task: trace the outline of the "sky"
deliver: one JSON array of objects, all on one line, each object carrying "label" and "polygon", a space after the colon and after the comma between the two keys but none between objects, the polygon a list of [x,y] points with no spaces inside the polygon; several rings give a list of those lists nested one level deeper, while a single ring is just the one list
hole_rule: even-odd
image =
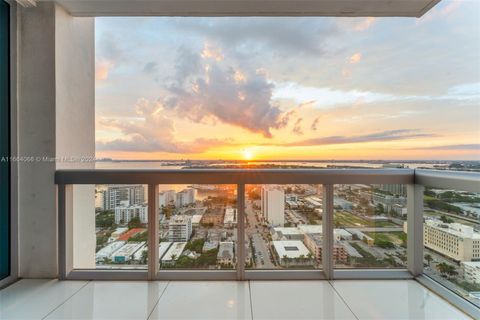
[{"label": "sky", "polygon": [[256,17],[132,17],[96,18],[96,156],[118,159],[156,159],[325,160],[389,159],[415,160],[480,160],[480,0],[443,1],[421,18]]}]

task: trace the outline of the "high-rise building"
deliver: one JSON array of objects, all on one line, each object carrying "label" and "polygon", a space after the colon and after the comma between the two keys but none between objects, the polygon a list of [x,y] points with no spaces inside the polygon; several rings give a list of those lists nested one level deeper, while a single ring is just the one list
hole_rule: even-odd
[{"label": "high-rise building", "polygon": [[176,197],[176,191],[174,190],[167,190],[159,193],[159,205],[160,207],[164,206],[163,207],[170,205],[175,205]]},{"label": "high-rise building", "polygon": [[176,194],[176,206],[179,207],[186,206],[192,204],[194,204],[196,199],[196,189],[191,188],[187,188]]},{"label": "high-rise building", "polygon": [[175,215],[170,218],[169,225],[169,230],[168,237],[169,241],[174,242],[188,242],[191,236],[192,232],[192,226],[191,217],[183,215]]},{"label": "high-rise building", "polygon": [[444,223],[438,220],[427,220],[424,224],[424,245],[428,248],[433,250],[441,254],[449,257],[457,261],[475,261],[480,260],[480,233],[474,230],[473,227],[457,223]]},{"label": "high-rise building", "polygon": [[106,191],[104,190],[102,190],[95,193],[95,209],[97,210],[104,211],[105,209],[105,201]]},{"label": "high-rise building", "polygon": [[272,186],[263,186],[261,190],[261,213],[266,221],[273,226],[284,226],[285,197],[284,190],[278,187]]},{"label": "high-rise building", "polygon": [[112,185],[107,187],[104,198],[105,203],[104,206],[105,210],[111,210],[118,206],[119,206],[127,200],[129,205],[142,205],[145,201],[145,191],[143,185]]},{"label": "high-rise building", "polygon": [[377,184],[373,186],[382,191],[388,192],[394,195],[407,196],[406,185],[402,184]]},{"label": "high-rise building", "polygon": [[115,207],[115,224],[126,224],[130,222],[132,218],[138,217],[141,223],[148,223],[148,206],[144,204],[140,205],[122,206]]}]

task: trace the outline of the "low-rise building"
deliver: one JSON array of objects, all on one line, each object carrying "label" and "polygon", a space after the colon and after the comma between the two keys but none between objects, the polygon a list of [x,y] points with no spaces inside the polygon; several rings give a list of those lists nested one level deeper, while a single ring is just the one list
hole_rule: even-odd
[{"label": "low-rise building", "polygon": [[469,282],[470,283],[480,284],[480,261],[470,262],[472,261],[465,261],[461,263],[461,266],[463,270],[463,274],[465,281]]},{"label": "low-rise building", "polygon": [[406,197],[400,196],[395,196],[382,193],[373,193],[372,196],[373,204],[376,205],[381,204],[387,212],[391,211],[394,205],[406,206]]},{"label": "low-rise building", "polygon": [[125,245],[126,241],[116,241],[111,243],[99,250],[96,254],[96,261],[97,263],[102,262],[106,259],[110,259],[113,254],[118,250]]},{"label": "low-rise building", "polygon": [[174,242],[186,242],[190,239],[192,232],[192,226],[191,217],[184,215],[175,215],[170,218],[169,225],[169,230],[168,237],[169,241]]},{"label": "low-rise building", "polygon": [[206,241],[205,241],[203,246],[202,248],[202,252],[206,252],[212,250],[217,249],[219,245],[219,241],[213,240],[208,240]]},{"label": "low-rise building", "polygon": [[134,254],[143,247],[147,243],[143,242],[135,242],[131,243],[127,243],[118,250],[112,255],[112,260],[116,263],[124,263],[129,262],[129,261],[134,259]]},{"label": "low-rise building", "polygon": [[171,246],[173,242],[160,242],[159,245],[159,253],[158,258],[160,261]]},{"label": "low-rise building", "polygon": [[220,226],[223,225],[224,218],[224,214],[223,210],[212,209],[214,210],[209,210],[203,214],[201,221],[201,224],[208,225],[216,226]]},{"label": "low-rise building", "polygon": [[114,232],[112,232],[110,236],[108,241],[111,242],[116,240],[124,233],[128,231],[128,228],[126,227],[117,227]]},{"label": "low-rise building", "polygon": [[193,227],[198,226],[201,222],[203,215],[204,214],[194,214],[192,217],[192,225]]},{"label": "low-rise building", "polygon": [[220,244],[217,256],[217,263],[227,265],[234,265],[234,242],[220,242]]},{"label": "low-rise building", "polygon": [[188,242],[173,242],[161,259],[161,264],[168,265],[172,265],[181,255],[187,243]]},{"label": "low-rise building", "polygon": [[[305,246],[312,252],[315,258],[318,262],[322,262],[322,253],[323,245],[322,236],[318,234],[305,234],[304,241]],[[335,263],[345,263],[347,260],[347,253],[343,245],[338,241],[334,241],[333,256]]]},{"label": "low-rise building", "polygon": [[344,229],[353,235],[352,239],[360,240],[365,242],[366,244],[370,246],[374,245],[374,239],[360,231],[360,230],[352,228],[350,228]]},{"label": "low-rise building", "polygon": [[297,263],[295,264],[302,263],[298,260],[301,258],[307,258],[310,252],[303,242],[299,240],[284,240],[280,241],[273,241],[273,245],[276,253],[281,264],[286,265],[292,262]]},{"label": "low-rise building", "polygon": [[225,211],[224,220],[223,222],[225,227],[228,228],[233,228],[237,223],[237,209],[235,208],[226,208]]},{"label": "low-rise building", "polygon": [[449,257],[456,261],[475,261],[480,260],[480,233],[474,230],[473,227],[457,223],[444,223],[439,220],[426,220],[424,223],[424,245],[428,248],[448,257]]}]

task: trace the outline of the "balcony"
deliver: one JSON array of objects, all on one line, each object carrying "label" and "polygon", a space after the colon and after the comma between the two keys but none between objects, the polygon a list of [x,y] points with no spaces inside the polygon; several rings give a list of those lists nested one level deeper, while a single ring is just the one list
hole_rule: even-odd
[{"label": "balcony", "polygon": [[[346,283],[339,280],[390,280],[395,279],[404,281],[387,283],[414,286],[423,285],[472,315],[478,311],[476,299],[455,285],[433,266],[448,260],[449,264],[455,263],[455,258],[435,247],[424,238],[424,227],[432,221],[439,222],[426,204],[424,212],[425,190],[458,190],[476,193],[480,188],[480,178],[478,173],[400,169],[327,169],[285,170],[280,169],[246,170],[185,169],[181,170],[61,170],[56,173],[56,182],[58,186],[59,230],[60,247],[59,266],[61,279],[70,280],[250,280],[329,280],[334,285]],[[234,231],[228,239],[236,247],[232,251],[231,264],[225,269],[222,264],[210,267],[192,265],[182,268],[178,262],[164,264],[167,254],[160,248],[167,242],[162,242],[159,199],[159,186],[171,186],[176,184],[191,185],[231,186],[222,191],[234,189],[235,197],[230,201],[237,211],[236,225],[217,227],[220,232]],[[142,267],[137,264],[95,264],[92,258],[95,250],[90,247],[91,255],[81,256],[89,250],[84,240],[80,246],[73,238],[85,239],[95,234],[94,230],[87,231],[81,222],[82,230],[77,230],[72,222],[94,213],[81,208],[88,198],[75,188],[82,186],[101,185],[148,185],[148,213],[146,249],[148,260]],[[298,238],[287,228],[280,228],[270,219],[262,220],[261,211],[252,209],[255,204],[246,188],[263,185],[261,198],[268,197],[265,190],[274,190],[286,185],[293,190],[290,196],[304,193],[305,189],[295,189],[304,186],[314,189],[309,197],[301,196],[303,202],[322,204],[317,218],[309,222],[298,220],[294,225],[299,229],[319,231],[306,231]],[[345,218],[345,214],[363,210],[357,201],[362,201],[362,197],[347,196],[356,192],[363,196],[371,185],[387,185],[404,187],[406,214],[380,221],[380,216],[354,213]],[[302,258],[286,258],[289,246],[298,242],[300,246],[307,242],[307,236],[314,238],[315,233],[319,233],[319,256],[309,261],[306,257],[309,252],[316,252],[309,245]],[[349,199],[356,210],[344,209],[337,203],[340,196]],[[296,210],[282,209],[285,213],[281,226],[292,223],[292,214]],[[376,217],[371,224],[362,227],[356,219],[368,219]],[[376,191],[371,201],[381,201],[381,191]],[[205,228],[211,231],[199,236],[209,242],[212,229]],[[171,256],[180,257],[186,249],[184,244],[181,249]],[[255,252],[252,263],[238,263],[251,257],[251,251]],[[266,225],[267,231],[257,231],[259,225]],[[285,253],[277,247],[285,242]],[[344,256],[340,257],[339,248],[345,251]],[[196,226],[193,232],[199,232],[202,227]],[[368,282],[364,285],[374,285],[379,282]],[[478,229],[478,222],[474,222],[474,229]],[[270,231],[274,239],[267,235]],[[427,254],[436,258],[426,258]],[[405,237],[400,236],[403,230]],[[382,241],[389,243],[387,247]],[[77,196],[82,202],[78,203]]]},{"label": "balcony", "polygon": [[[478,73],[475,73],[477,6],[472,2],[466,5],[457,0],[0,0],[0,319],[480,319],[480,174],[478,161]],[[167,160],[152,165],[155,169],[100,169],[104,159],[171,159],[173,170],[157,170],[166,167]],[[408,159],[459,159],[459,163],[441,160],[427,162],[433,168],[447,170],[405,169],[416,166]],[[401,159],[403,169],[385,169],[397,166],[388,160],[369,163],[369,169],[351,169],[364,166],[367,159]],[[272,159],[274,162],[234,169],[239,164]],[[278,164],[288,158],[303,165]],[[311,162],[325,162],[322,170]]]}]

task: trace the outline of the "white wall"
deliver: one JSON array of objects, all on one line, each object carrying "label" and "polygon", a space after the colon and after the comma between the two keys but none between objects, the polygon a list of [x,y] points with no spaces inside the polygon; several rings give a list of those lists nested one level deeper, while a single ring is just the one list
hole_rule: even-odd
[{"label": "white wall", "polygon": [[[57,157],[75,157],[76,162],[69,162],[61,161],[57,162],[57,169],[94,169],[95,163],[91,160],[95,155],[95,115],[94,111],[95,99],[95,64],[94,31],[94,18],[72,18],[61,6],[55,6],[56,22],[56,128],[56,151]],[[96,240],[95,233],[95,185],[78,185],[73,188],[73,261],[74,268],[94,268]]]},{"label": "white wall", "polygon": [[[49,157],[53,158],[61,156],[94,156],[94,18],[72,18],[61,8],[50,2],[36,4],[36,8],[21,8],[17,27],[19,32],[18,71],[18,151],[20,156]],[[93,163],[62,163],[37,161],[19,164],[19,277],[31,277],[52,278],[58,275],[57,254],[57,230],[56,187],[54,183],[54,175],[56,168],[80,168],[93,167]],[[92,185],[74,189],[83,202],[73,206],[92,213],[83,222],[82,227],[90,227],[94,221],[94,193]],[[84,245],[91,246],[94,239],[94,233],[91,238],[82,239]],[[91,203],[87,200],[91,193]]]}]

